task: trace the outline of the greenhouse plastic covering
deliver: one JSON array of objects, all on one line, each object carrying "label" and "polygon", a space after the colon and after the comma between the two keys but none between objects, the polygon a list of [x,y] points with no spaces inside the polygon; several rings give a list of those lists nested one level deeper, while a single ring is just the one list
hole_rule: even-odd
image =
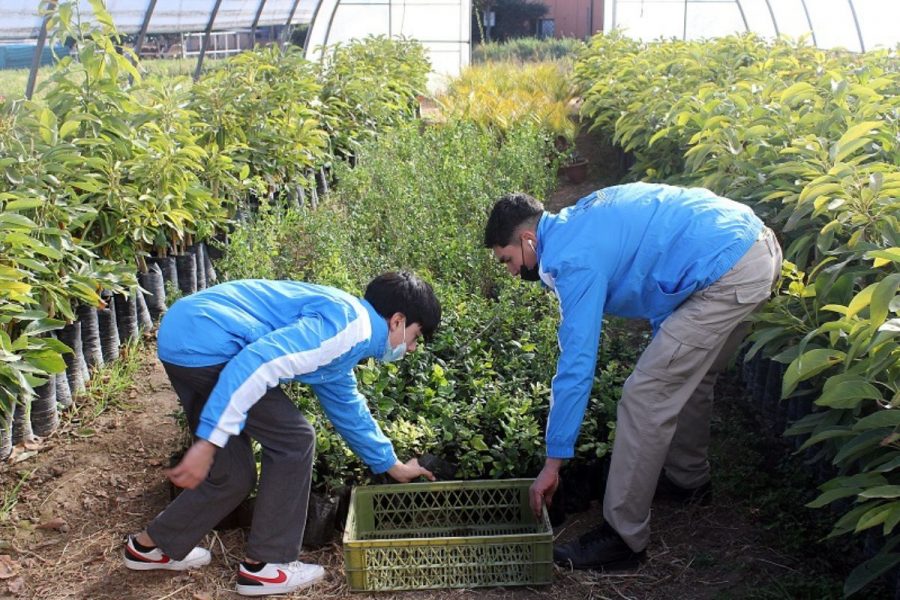
[{"label": "greenhouse plastic covering", "polygon": [[442,77],[456,75],[469,61],[471,22],[471,1],[464,0],[322,0],[315,12],[306,45],[308,58],[318,60],[324,47],[368,35],[401,36],[416,39],[425,47],[432,65],[432,75],[428,87],[438,87],[443,84]]},{"label": "greenhouse plastic covering", "polygon": [[894,47],[900,40],[900,0],[604,0],[604,29],[621,28],[630,36],[646,40],[658,38],[699,39],[715,37],[749,31],[771,38],[781,33],[795,38],[808,34],[812,43],[823,48],[842,47],[853,51],[870,50],[880,47]]},{"label": "greenhouse plastic covering", "polygon": [[[205,30],[217,0],[156,0],[148,26],[148,33],[196,32]],[[225,30],[251,27],[261,4],[262,8],[257,26],[285,25],[296,0],[222,0],[214,21],[214,30]],[[36,0],[0,0],[0,40],[37,38],[42,24],[42,18],[38,12]],[[106,0],[106,6],[120,32],[126,34],[137,34],[151,4],[151,0]],[[309,22],[319,0],[300,0],[291,23]],[[88,0],[79,0],[78,9],[83,19],[90,20],[93,13]]]},{"label": "greenhouse plastic covering", "polygon": [[[311,23],[306,56],[318,60],[323,47],[371,35],[402,36],[419,40],[425,47],[432,64],[432,84],[438,83],[442,77],[456,75],[469,60],[472,0],[285,0],[151,0],[106,0],[106,6],[120,33],[138,34],[150,10],[146,33],[200,32],[206,29],[217,6],[212,31],[248,29],[253,26],[286,25],[290,17],[290,24]],[[0,0],[0,41],[24,40],[38,38],[43,22],[35,0]],[[89,0],[80,0],[76,3],[81,19],[91,21],[93,14]]]}]

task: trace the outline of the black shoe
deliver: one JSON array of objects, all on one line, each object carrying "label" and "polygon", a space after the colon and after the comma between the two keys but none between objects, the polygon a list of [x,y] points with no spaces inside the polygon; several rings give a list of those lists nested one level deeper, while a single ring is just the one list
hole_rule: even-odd
[{"label": "black shoe", "polygon": [[554,548],[554,562],[562,566],[574,569],[614,570],[635,568],[645,559],[646,551],[634,552],[611,527],[604,524],[587,532],[574,541],[558,546]]},{"label": "black shoe", "polygon": [[710,504],[712,500],[712,493],[711,484],[709,481],[696,488],[691,489],[680,487],[669,479],[667,475],[663,471],[658,481],[654,497],[654,499],[675,502],[685,504],[697,504],[702,506],[706,506]]}]

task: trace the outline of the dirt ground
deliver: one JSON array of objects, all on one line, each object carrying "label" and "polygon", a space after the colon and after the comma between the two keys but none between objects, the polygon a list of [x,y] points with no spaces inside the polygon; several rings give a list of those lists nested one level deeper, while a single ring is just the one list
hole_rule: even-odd
[{"label": "dirt ground", "polygon": [[[134,383],[130,407],[110,410],[90,425],[92,433],[86,434],[73,422],[44,441],[38,452],[17,463],[4,466],[0,478],[5,493],[26,475],[8,520],[0,524],[0,553],[9,557],[0,561],[0,598],[120,600],[129,599],[186,599],[199,600],[239,598],[233,591],[236,563],[240,559],[245,532],[234,530],[211,534],[206,541],[213,553],[212,565],[183,575],[164,572],[134,573],[124,568],[120,559],[123,536],[138,530],[163,507],[169,498],[163,470],[171,453],[178,448],[178,430],[173,416],[177,403],[160,365],[148,350],[147,360]],[[721,497],[707,507],[685,507],[661,504],[653,508],[654,533],[646,562],[636,572],[605,574],[557,569],[551,587],[371,594],[350,593],[344,581],[340,544],[304,553],[301,559],[327,565],[327,580],[314,588],[290,597],[331,599],[379,597],[418,600],[497,598],[516,600],[528,598],[565,599],[616,598],[651,599],[741,597],[759,581],[776,579],[795,570],[790,558],[780,556],[758,540],[753,524],[735,517],[731,499]],[[594,505],[590,511],[572,516],[554,533],[560,541],[569,539],[597,522],[600,507]]]},{"label": "dirt ground", "polygon": [[[18,455],[18,462],[0,466],[0,483],[9,517],[0,523],[0,598],[118,600],[205,600],[239,598],[234,591],[236,565],[242,556],[244,531],[234,530],[210,534],[205,543],[213,551],[213,564],[191,573],[131,572],[122,565],[121,548],[124,535],[137,531],[165,505],[169,497],[164,472],[169,456],[180,447],[179,430],[174,419],[176,399],[151,348],[126,400],[129,406],[110,409],[88,425],[70,421],[42,443],[41,447]],[[553,584],[539,588],[489,589],[370,594],[349,592],[344,577],[340,543],[302,554],[301,559],[326,565],[328,579],[308,591],[292,594],[292,598],[340,599],[367,598],[425,600],[478,599],[696,599],[749,597],[758,585],[795,574],[802,565],[764,545],[757,526],[733,509],[740,499],[716,496],[710,506],[688,508],[660,503],[653,508],[653,535],[646,562],[636,571],[616,574],[555,570]],[[617,157],[579,141],[580,150],[592,160],[590,180],[577,186],[564,184],[546,203],[553,211],[611,182],[609,166]],[[563,542],[598,523],[600,509],[595,503],[589,512],[573,515],[554,533]]]}]

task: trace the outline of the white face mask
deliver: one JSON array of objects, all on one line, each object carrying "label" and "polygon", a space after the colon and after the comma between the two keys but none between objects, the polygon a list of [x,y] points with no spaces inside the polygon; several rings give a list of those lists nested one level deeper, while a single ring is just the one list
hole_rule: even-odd
[{"label": "white face mask", "polygon": [[404,337],[402,342],[396,346],[391,347],[390,342],[390,331],[389,333],[385,350],[381,358],[381,361],[387,363],[396,361],[402,359],[405,355],[407,351],[406,334],[406,322],[404,318],[402,324]]}]

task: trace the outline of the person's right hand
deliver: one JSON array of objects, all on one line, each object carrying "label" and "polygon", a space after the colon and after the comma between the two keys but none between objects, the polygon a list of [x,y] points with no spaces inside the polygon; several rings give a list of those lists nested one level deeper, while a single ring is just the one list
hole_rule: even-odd
[{"label": "person's right hand", "polygon": [[552,499],[559,485],[559,470],[562,461],[555,459],[547,459],[547,462],[538,476],[530,487],[529,494],[530,505],[535,516],[539,521],[542,516],[542,509],[545,503],[548,507],[552,504]]},{"label": "person's right hand", "polygon": [[387,472],[395,481],[402,483],[406,483],[414,480],[420,477],[424,477],[431,481],[435,481],[435,476],[428,470],[420,466],[417,458],[413,458],[406,463],[396,462]]},{"label": "person's right hand", "polygon": [[168,478],[177,487],[188,489],[194,489],[205,480],[213,463],[214,457],[217,447],[207,440],[199,439],[189,448],[180,462],[173,468],[165,472]]}]

